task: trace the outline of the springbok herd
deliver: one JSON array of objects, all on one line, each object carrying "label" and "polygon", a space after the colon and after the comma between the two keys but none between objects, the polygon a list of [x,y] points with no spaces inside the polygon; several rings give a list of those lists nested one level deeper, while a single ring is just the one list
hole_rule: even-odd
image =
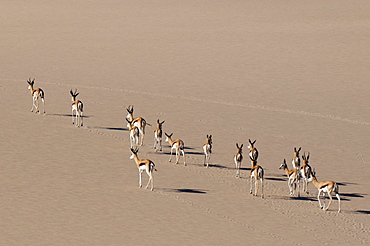
[{"label": "springbok herd", "polygon": [[[300,154],[301,148],[298,149],[294,148],[294,154],[292,160],[293,169],[289,169],[285,158],[278,169],[283,169],[288,179],[288,185],[290,196],[300,196],[300,184],[302,179],[302,190],[308,194],[307,186],[310,181],[318,190],[318,199],[320,208],[326,211],[330,206],[332,202],[332,192],[337,197],[339,206],[338,213],[340,212],[340,199],[338,185],[335,181],[324,181],[318,182],[315,171],[309,164],[310,152],[302,154],[303,166],[301,162]],[[146,188],[150,186],[152,191],[154,189],[153,176],[153,171],[156,171],[154,162],[148,159],[139,159],[137,154],[139,150],[138,147],[143,145],[146,125],[150,125],[141,117],[134,118],[133,114],[134,108],[131,104],[127,109],[128,113],[126,117],[127,125],[129,132],[130,146],[131,154],[130,159],[134,159],[139,171],[139,187],[142,187],[142,174],[145,170],[149,178]],[[250,179],[250,194],[257,196],[259,189],[261,185],[261,198],[264,197],[263,187],[264,177],[264,171],[263,167],[257,164],[258,156],[258,151],[255,146],[256,140],[252,142],[249,138],[248,154],[251,162]],[[70,90],[72,105],[72,123],[77,127],[83,126],[83,102],[75,98],[80,94],[75,91]],[[35,79],[28,78],[28,83],[32,98],[32,105],[31,112],[40,113],[39,107],[41,99],[43,106],[43,112],[45,115],[45,93],[41,88],[33,89]],[[165,141],[169,143],[171,150],[169,162],[171,162],[173,150],[175,150],[176,160],[177,165],[182,154],[184,163],[186,166],[186,160],[183,140],[179,139],[173,140],[172,137],[173,133],[169,134],[165,133]],[[162,140],[163,132],[162,127],[165,122],[158,119],[156,128],[154,131],[154,146],[155,151],[162,151]],[[203,145],[204,159],[204,166],[209,167],[210,159],[212,151],[212,135],[207,135],[206,141]],[[243,144],[236,143],[237,150],[234,156],[234,160],[236,167],[236,177],[240,177],[240,169],[243,158]],[[330,200],[327,206],[325,204],[325,194],[328,194]],[[323,193],[324,201],[322,205],[320,198],[321,193]],[[253,182],[254,184],[254,195],[253,192]]]}]

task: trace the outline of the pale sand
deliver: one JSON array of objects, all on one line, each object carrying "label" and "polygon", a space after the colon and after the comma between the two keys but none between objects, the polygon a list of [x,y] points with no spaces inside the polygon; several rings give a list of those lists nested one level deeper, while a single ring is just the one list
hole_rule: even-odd
[{"label": "pale sand", "polygon": [[[284,245],[356,245],[369,243],[370,154],[369,149],[370,37],[370,2],[357,1],[78,1],[5,1],[1,2],[0,29],[1,72],[0,79],[1,115],[0,182],[0,245],[247,245],[251,244]],[[278,167],[285,157],[290,167],[294,146],[311,153],[310,163],[316,170],[319,181],[334,180],[340,184],[342,212],[337,214],[338,203],[335,197],[328,212],[319,209],[316,189],[309,183],[310,195],[302,194],[300,198],[290,198],[286,178]],[[134,116],[142,116],[154,126],[147,128],[144,146],[140,148],[139,157],[153,159],[158,170],[154,175],[155,191],[138,189],[138,172],[130,155],[125,106],[135,105]],[[169,147],[165,142],[162,154],[151,149],[156,119],[165,120],[164,130],[185,141],[188,165],[168,163]],[[256,146],[260,153],[258,163],[265,168],[265,199],[249,195],[249,162],[246,146],[249,139],[257,139]],[[31,98],[26,81],[30,76],[35,79],[35,86],[43,88],[46,94],[46,116],[31,113]],[[70,88],[77,88],[85,105],[84,127],[78,129],[71,124]],[[212,134],[214,143],[211,168],[204,168],[201,148],[207,134]],[[235,177],[233,158],[236,142],[245,146],[240,180]],[[148,181],[144,173],[143,184]]]}]

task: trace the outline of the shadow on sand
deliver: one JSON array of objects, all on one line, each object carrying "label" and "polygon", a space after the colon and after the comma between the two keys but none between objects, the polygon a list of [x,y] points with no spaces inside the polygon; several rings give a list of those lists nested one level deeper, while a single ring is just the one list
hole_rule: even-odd
[{"label": "shadow on sand", "polygon": [[358,214],[370,214],[370,210],[357,210],[353,211],[353,213]]},{"label": "shadow on sand", "polygon": [[[72,117],[72,115],[70,114],[46,114],[49,116],[64,117]],[[82,118],[89,118],[94,116],[83,115]]]},{"label": "shadow on sand", "polygon": [[128,131],[128,129],[127,128],[113,127],[104,127],[94,126],[90,126],[87,128],[94,129],[103,130],[118,131]]},{"label": "shadow on sand", "polygon": [[287,182],[287,178],[283,178],[269,177],[264,178],[267,180],[276,181],[282,181]]},{"label": "shadow on sand", "polygon": [[177,189],[163,188],[162,190],[166,192],[173,192],[182,193],[199,194],[206,194],[207,192],[207,190],[197,189]]},{"label": "shadow on sand", "polygon": [[363,198],[364,198],[366,194],[352,193],[339,193],[341,197],[343,196],[348,197]]},{"label": "shadow on sand", "polygon": [[341,186],[354,185],[359,185],[357,183],[343,182],[336,182],[337,184]]}]

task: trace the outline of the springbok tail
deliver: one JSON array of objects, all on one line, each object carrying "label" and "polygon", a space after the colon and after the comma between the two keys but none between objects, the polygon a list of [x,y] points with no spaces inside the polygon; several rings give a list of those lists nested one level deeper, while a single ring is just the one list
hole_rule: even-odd
[{"label": "springbok tail", "polygon": [[155,164],[153,163],[151,163],[151,169],[155,171],[157,171],[156,167],[155,169]]},{"label": "springbok tail", "polygon": [[80,100],[80,102],[78,102],[78,107],[81,111],[82,113],[83,111],[83,104]]},{"label": "springbok tail", "polygon": [[43,90],[41,88],[40,92],[40,96],[44,101],[45,94]]}]

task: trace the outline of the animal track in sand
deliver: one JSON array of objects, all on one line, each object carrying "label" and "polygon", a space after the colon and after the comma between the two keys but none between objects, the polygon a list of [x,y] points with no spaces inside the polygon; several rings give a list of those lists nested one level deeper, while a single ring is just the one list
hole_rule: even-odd
[{"label": "animal track in sand", "polygon": [[[309,112],[300,110],[296,110],[285,108],[281,108],[263,105],[252,104],[232,102],[233,101],[216,100],[191,97],[176,95],[171,95],[165,94],[155,93],[144,91],[129,90],[104,87],[94,86],[79,86],[79,88],[85,88],[103,90],[108,91],[121,92],[131,94],[137,94],[153,96],[167,98],[174,98],[184,100],[224,105],[263,110],[274,112],[279,112],[293,114],[309,116],[314,117],[334,120],[359,125],[370,126],[370,122],[349,119],[333,115],[327,115],[319,113],[313,112]],[[53,82],[48,82],[38,81],[38,83],[43,84],[47,84],[63,86],[68,87],[75,86],[75,85]],[[22,80],[16,79],[0,78],[0,80],[18,82]]]},{"label": "animal track in sand", "polygon": [[[120,89],[115,89],[103,87],[85,86],[79,86],[82,88],[87,88],[110,91],[154,96],[168,98],[176,98],[198,102],[217,104],[256,109],[278,112],[303,115],[328,119],[354,124],[368,126],[370,122],[358,121],[339,117],[332,115],[325,115],[317,113],[293,110],[259,105],[254,105],[218,100],[211,100],[192,97],[188,97],[182,96],[161,94],[137,91]],[[242,222],[237,221],[224,214],[213,211],[210,208],[194,204],[194,202],[185,200],[177,196],[176,195],[175,199],[188,204],[199,209],[203,209],[208,213],[224,218],[236,224],[248,226]],[[353,220],[343,216],[338,220],[351,226],[338,226],[338,230],[344,232],[350,228],[356,229],[361,231],[365,234],[369,232],[360,222],[360,224]],[[236,181],[226,179],[229,177],[218,177],[221,175],[215,175],[200,169],[196,167],[195,171],[201,173],[201,175],[207,176],[229,185],[233,187],[237,187],[242,193],[246,189],[243,189],[234,184]],[[118,137],[117,135],[108,133],[102,130],[86,127],[85,130],[109,137],[125,140],[125,138]],[[338,224],[336,212],[327,212],[327,218],[333,220],[333,223]],[[291,215],[291,209],[283,206],[278,206],[275,210]],[[360,153],[355,153],[356,156],[359,162],[366,163],[365,156]],[[262,202],[266,204],[271,203],[271,207],[276,207],[272,204],[283,203],[280,201],[274,201],[271,199],[266,199]],[[68,89],[72,85],[58,83],[44,82],[40,82],[40,84],[50,84],[68,87]],[[346,232],[353,237],[357,234],[351,230]],[[301,215],[293,211],[292,216],[301,216]],[[315,215],[322,216],[321,210],[320,212],[315,212]],[[1,77],[0,80],[19,81],[21,80],[2,79]],[[359,240],[366,242],[365,235]],[[93,102],[98,104],[102,104],[105,102]],[[308,220],[313,221],[314,219],[305,218]],[[240,130],[248,130],[243,128]],[[316,203],[312,205],[316,207]],[[169,193],[164,195],[170,195]]]},{"label": "animal track in sand", "polygon": [[359,162],[366,163],[366,161],[364,155],[360,153],[355,153],[355,154],[357,157]]},{"label": "animal track in sand", "polygon": [[161,195],[169,197],[198,210],[202,210],[211,215],[222,219],[234,224],[238,226],[242,226],[251,232],[255,233],[259,233],[265,235],[269,235],[269,236],[281,241],[283,243],[284,239],[273,233],[267,233],[259,230],[243,221],[243,222],[236,220],[225,214],[217,212],[208,207],[203,206],[195,203],[193,201],[182,198],[181,197],[176,195],[172,195],[171,193],[158,190],[153,191]]}]

